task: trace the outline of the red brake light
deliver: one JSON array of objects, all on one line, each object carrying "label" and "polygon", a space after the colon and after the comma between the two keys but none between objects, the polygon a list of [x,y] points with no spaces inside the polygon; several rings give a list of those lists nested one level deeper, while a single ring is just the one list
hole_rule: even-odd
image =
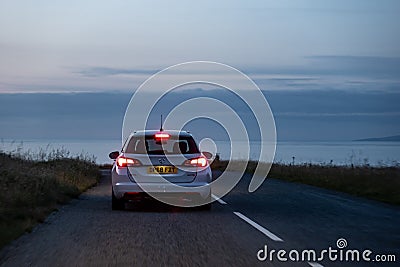
[{"label": "red brake light", "polygon": [[155,136],[156,139],[169,139],[170,137],[171,136],[167,133],[156,133]]},{"label": "red brake light", "polygon": [[121,156],[117,158],[116,163],[117,161],[117,166],[120,167],[136,166],[140,166],[141,164],[139,160],[128,158]]},{"label": "red brake light", "polygon": [[188,166],[205,167],[208,165],[208,161],[207,159],[203,157],[198,157],[200,158],[196,158],[188,160],[185,161],[184,165]]}]

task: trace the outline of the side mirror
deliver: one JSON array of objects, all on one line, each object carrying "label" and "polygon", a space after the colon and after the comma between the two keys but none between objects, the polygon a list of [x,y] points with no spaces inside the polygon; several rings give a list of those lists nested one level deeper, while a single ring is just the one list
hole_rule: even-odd
[{"label": "side mirror", "polygon": [[113,160],[115,160],[119,155],[120,154],[119,151],[114,151],[110,153],[109,154],[109,158]]},{"label": "side mirror", "polygon": [[204,152],[201,153],[206,157],[206,158],[210,160],[211,158],[212,160],[213,154],[212,153],[204,151]]}]

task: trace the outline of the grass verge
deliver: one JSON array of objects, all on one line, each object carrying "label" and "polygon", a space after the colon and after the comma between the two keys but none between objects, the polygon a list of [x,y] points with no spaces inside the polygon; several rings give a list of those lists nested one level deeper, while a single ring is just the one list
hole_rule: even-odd
[{"label": "grass verge", "polygon": [[20,156],[12,155],[0,152],[0,187],[1,191],[0,198],[0,248],[27,231],[29,232],[38,222],[43,222],[47,216],[53,211],[57,209],[57,205],[65,203],[97,183],[100,177],[98,166],[92,161],[78,157],[74,158],[56,157],[40,161],[27,159]]},{"label": "grass verge", "polygon": [[[339,166],[311,164],[295,165],[277,164],[273,164],[269,173],[268,177],[279,179],[291,182],[296,182],[310,185],[333,190],[347,193],[353,195],[383,202],[396,205],[400,205],[400,167],[381,167],[359,166]],[[226,168],[228,161],[221,161],[212,163],[212,168],[222,170]],[[253,173],[257,165],[256,161],[250,161],[247,165],[246,172]],[[266,168],[269,166],[265,163],[260,163],[260,168]],[[237,161],[238,165],[243,162]]]}]

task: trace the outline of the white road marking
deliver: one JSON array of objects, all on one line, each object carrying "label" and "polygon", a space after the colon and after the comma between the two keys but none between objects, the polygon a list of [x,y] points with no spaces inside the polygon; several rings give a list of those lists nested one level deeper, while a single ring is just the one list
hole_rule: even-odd
[{"label": "white road marking", "polygon": [[313,267],[324,267],[324,266],[316,262],[308,262],[309,265]]},{"label": "white road marking", "polygon": [[240,218],[245,221],[271,239],[275,241],[283,242],[283,240],[268,230],[250,219],[239,212],[232,212]]},{"label": "white road marking", "polygon": [[226,205],[227,203],[221,199],[216,196],[212,194],[212,198],[217,201],[221,204]]}]

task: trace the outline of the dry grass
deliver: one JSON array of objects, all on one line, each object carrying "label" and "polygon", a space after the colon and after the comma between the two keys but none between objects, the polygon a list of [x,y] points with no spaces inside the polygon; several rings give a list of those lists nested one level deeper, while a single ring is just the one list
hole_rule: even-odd
[{"label": "dry grass", "polygon": [[99,178],[100,178],[98,168],[92,161],[78,157],[74,158],[68,158],[65,154],[56,152],[52,155],[48,154],[43,161],[32,160],[16,155],[5,154],[0,152],[0,187],[1,191],[0,198],[0,247],[19,236],[26,231],[30,231],[37,222],[42,222],[49,213],[57,209],[57,205],[65,203],[90,187],[96,184]]},{"label": "dry grass", "polygon": [[[268,177],[284,180],[291,182],[297,182],[346,193],[395,205],[400,205],[400,166],[389,167],[353,166],[339,166],[311,164],[296,165],[280,164],[273,164],[269,173]],[[221,161],[212,163],[212,169],[224,170],[227,165],[228,161]],[[252,161],[248,163],[246,171],[253,174],[258,162]],[[269,165],[265,163],[261,163],[260,167],[265,169]]]}]

